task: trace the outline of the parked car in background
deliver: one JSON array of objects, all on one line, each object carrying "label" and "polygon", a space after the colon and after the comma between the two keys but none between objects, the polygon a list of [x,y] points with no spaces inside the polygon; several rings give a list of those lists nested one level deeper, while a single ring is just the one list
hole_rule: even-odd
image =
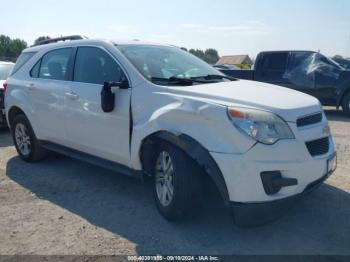
[{"label": "parked car in background", "polygon": [[258,55],[254,66],[254,70],[220,70],[225,74],[236,78],[252,80],[269,83],[286,87],[303,92],[318,98],[322,105],[341,107],[346,114],[350,117],[350,70],[346,70],[337,63],[323,55],[319,53],[310,51],[273,51],[271,52],[263,52]]},{"label": "parked car in background", "polygon": [[350,70],[350,59],[348,59],[337,57],[333,57],[332,59],[345,69]]},{"label": "parked car in background", "polygon": [[241,70],[238,66],[226,64],[219,64],[221,65],[216,64],[218,65],[213,65],[214,68],[221,70],[221,69],[228,70]]},{"label": "parked car in background", "polygon": [[325,115],[317,99],[299,92],[263,83],[235,79],[226,76],[200,59],[181,49],[173,46],[142,43],[138,41],[128,42],[116,42],[84,39],[50,44],[51,39],[24,50],[16,65],[18,69],[9,77],[5,101],[7,118],[17,152],[24,161],[33,162],[44,159],[48,149],[135,177],[152,180],[155,203],[160,213],[168,220],[181,219],[195,211],[195,207],[207,192],[200,187],[207,176],[216,186],[227,206],[231,210],[236,223],[242,225],[262,224],[275,218],[289,208],[289,204],[315,188],[332,174],[336,167],[336,151]]},{"label": "parked car in background", "polygon": [[4,96],[6,88],[6,80],[9,75],[11,72],[14,66],[14,63],[10,62],[0,61],[0,127],[6,126],[7,125],[5,117],[4,102]]}]

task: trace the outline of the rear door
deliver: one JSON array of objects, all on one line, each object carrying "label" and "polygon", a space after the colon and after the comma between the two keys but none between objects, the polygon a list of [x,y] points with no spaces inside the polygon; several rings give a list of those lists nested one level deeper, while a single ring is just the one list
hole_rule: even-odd
[{"label": "rear door", "polygon": [[41,139],[66,145],[66,135],[64,126],[65,120],[65,101],[66,93],[69,92],[69,67],[72,56],[73,48],[62,48],[47,52],[35,65],[30,72],[31,78],[26,87],[32,99],[34,108],[38,123],[38,136]]},{"label": "rear door", "polygon": [[127,81],[126,75],[120,65],[112,55],[105,49],[101,47],[91,46],[84,46],[78,48],[76,52],[73,80],[70,86],[70,92],[66,99],[67,110],[66,119],[66,125],[67,135],[71,147],[77,150],[87,153],[125,165],[129,164],[130,103],[131,89],[126,89],[112,88],[115,95],[115,109],[109,113],[105,113],[101,108],[101,90],[104,82],[109,81],[118,82]]}]

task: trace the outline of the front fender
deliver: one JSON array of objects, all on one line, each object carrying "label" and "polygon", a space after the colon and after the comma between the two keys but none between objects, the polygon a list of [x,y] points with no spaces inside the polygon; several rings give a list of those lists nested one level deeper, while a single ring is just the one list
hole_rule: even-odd
[{"label": "front fender", "polygon": [[243,135],[236,129],[232,125],[227,116],[226,107],[220,105],[210,104],[205,102],[175,97],[171,97],[172,101],[168,104],[164,98],[164,105],[157,108],[157,110],[151,111],[149,115],[144,110],[139,114],[136,113],[133,120],[133,126],[131,146],[131,164],[134,169],[141,170],[141,163],[139,154],[143,140],[150,135],[160,131],[167,131],[173,134],[178,135],[184,134],[194,139],[205,148],[208,152],[215,152],[235,154],[241,154],[249,150],[255,142]]}]

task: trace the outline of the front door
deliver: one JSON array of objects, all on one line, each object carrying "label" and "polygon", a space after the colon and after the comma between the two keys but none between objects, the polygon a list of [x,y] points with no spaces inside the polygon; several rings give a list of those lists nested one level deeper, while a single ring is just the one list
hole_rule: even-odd
[{"label": "front door", "polygon": [[338,96],[336,90],[336,88],[341,71],[341,70],[338,66],[334,64],[327,58],[320,55],[318,63],[318,67],[315,70],[315,92],[317,97],[318,97],[322,104],[327,105],[336,105]]},{"label": "front door", "polygon": [[130,121],[130,103],[131,89],[124,89],[114,88],[112,89],[115,94],[115,107],[113,111],[109,113],[105,113],[101,108],[101,90],[104,82],[109,81],[118,82],[125,81],[126,77],[121,68],[114,58],[104,49],[97,47],[79,47],[76,54],[73,78],[70,87],[70,91],[66,98],[67,111],[66,120],[66,129],[71,148],[122,164],[128,165],[129,161],[129,143]]},{"label": "front door", "polygon": [[318,53],[312,52],[297,51],[292,53],[286,72],[285,76],[289,81],[291,85],[295,89],[313,96],[319,99],[325,105],[335,103],[336,95],[335,91],[338,77],[340,72],[340,70],[325,57]]}]

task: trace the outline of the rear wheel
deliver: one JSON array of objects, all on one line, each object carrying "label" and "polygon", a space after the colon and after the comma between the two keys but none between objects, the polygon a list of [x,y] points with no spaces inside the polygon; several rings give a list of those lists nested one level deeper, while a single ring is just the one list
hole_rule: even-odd
[{"label": "rear wheel", "polygon": [[189,214],[190,207],[192,207],[196,204],[196,200],[199,192],[199,184],[197,179],[199,171],[195,162],[181,150],[176,147],[169,144],[161,144],[158,149],[155,159],[154,168],[154,194],[157,207],[162,216],[168,220],[178,220],[183,218]]},{"label": "rear wheel", "polygon": [[347,93],[343,99],[342,104],[342,108],[345,114],[350,117],[350,91],[348,94]]},{"label": "rear wheel", "polygon": [[22,159],[28,162],[33,162],[38,161],[44,158],[47,154],[45,149],[41,147],[41,146],[34,133],[29,121],[26,116],[21,114],[22,115],[17,115],[13,121],[11,129],[13,139],[16,149],[18,153]]}]

